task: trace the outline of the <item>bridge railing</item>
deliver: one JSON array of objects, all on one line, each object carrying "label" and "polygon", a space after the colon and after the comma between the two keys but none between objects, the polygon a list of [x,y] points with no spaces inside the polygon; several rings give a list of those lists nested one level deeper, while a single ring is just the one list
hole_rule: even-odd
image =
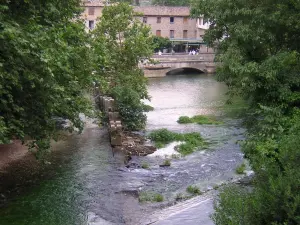
[{"label": "bridge railing", "polygon": [[185,54],[185,55],[180,54],[176,54],[170,55],[172,54],[164,55],[154,55],[151,57],[155,60],[160,61],[199,61],[214,62],[215,54],[213,53],[201,53],[197,55],[189,55]]}]

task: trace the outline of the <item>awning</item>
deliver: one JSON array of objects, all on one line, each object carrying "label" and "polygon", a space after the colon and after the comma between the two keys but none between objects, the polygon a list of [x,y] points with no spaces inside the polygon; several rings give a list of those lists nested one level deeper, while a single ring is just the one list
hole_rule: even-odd
[{"label": "awning", "polygon": [[191,45],[195,44],[193,45],[206,44],[204,43],[202,38],[200,39],[189,39],[185,38],[181,39],[177,38],[171,38],[170,41],[174,43],[175,42],[180,43],[184,44],[183,43]]}]

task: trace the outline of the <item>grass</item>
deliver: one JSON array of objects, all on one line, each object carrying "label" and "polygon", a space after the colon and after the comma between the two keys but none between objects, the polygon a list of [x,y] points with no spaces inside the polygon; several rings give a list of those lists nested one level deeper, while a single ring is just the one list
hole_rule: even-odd
[{"label": "grass", "polygon": [[196,123],[202,125],[206,124],[209,125],[218,125],[223,124],[222,122],[217,120],[213,117],[211,116],[198,115],[191,117],[185,116],[181,116],[177,121],[178,123],[183,124],[192,123]]},{"label": "grass", "polygon": [[246,167],[245,163],[243,163],[237,167],[235,171],[236,171],[237,174],[245,174]]},{"label": "grass", "polygon": [[149,136],[150,139],[155,142],[155,146],[158,148],[161,148],[165,146],[165,145],[175,141],[178,141],[185,142],[177,146],[177,151],[181,153],[183,155],[187,155],[192,153],[199,147],[205,147],[207,144],[204,140],[199,133],[196,132],[183,134],[172,132],[164,128],[162,129],[156,130],[150,133]]},{"label": "grass", "polygon": [[188,193],[195,195],[200,195],[201,193],[200,189],[196,186],[189,185],[186,190]]},{"label": "grass", "polygon": [[141,166],[143,169],[149,169],[149,164],[145,162],[143,162]]},{"label": "grass", "polygon": [[164,197],[160,194],[152,192],[141,192],[139,195],[139,202],[162,202],[164,201]]}]

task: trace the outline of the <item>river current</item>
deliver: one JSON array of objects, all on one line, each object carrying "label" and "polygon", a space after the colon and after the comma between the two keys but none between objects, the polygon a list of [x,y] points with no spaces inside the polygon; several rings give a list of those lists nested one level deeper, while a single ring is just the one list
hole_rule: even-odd
[{"label": "river current", "polygon": [[[226,85],[216,82],[213,76],[201,74],[183,74],[150,79],[148,89],[151,99],[150,105],[154,106],[154,111],[147,113],[148,118],[146,132],[161,128],[166,128],[172,131],[183,133],[190,132],[198,132],[210,143],[208,148],[196,152],[188,156],[172,158],[174,144],[155,154],[144,157],[133,157],[129,168],[125,167],[123,155],[112,153],[108,140],[108,136],[105,128],[87,127],[81,135],[72,135],[59,142],[54,144],[52,153],[46,164],[38,162],[28,155],[12,163],[7,167],[0,169],[0,225],[7,225],[90,225],[125,224],[132,225],[145,224],[153,212],[174,203],[176,196],[186,194],[187,185],[197,185],[203,192],[236,178],[235,169],[243,160],[237,141],[243,139],[243,131],[238,120],[229,118],[224,113],[222,107],[226,99]],[[191,116],[199,114],[214,115],[225,123],[222,125],[199,125],[193,124],[183,125],[176,122],[179,116]],[[139,203],[137,195],[141,192],[151,192],[161,194],[164,198],[163,203]],[[171,157],[171,166],[167,168],[159,167],[166,157]],[[139,168],[142,163],[149,165],[149,169]]]}]

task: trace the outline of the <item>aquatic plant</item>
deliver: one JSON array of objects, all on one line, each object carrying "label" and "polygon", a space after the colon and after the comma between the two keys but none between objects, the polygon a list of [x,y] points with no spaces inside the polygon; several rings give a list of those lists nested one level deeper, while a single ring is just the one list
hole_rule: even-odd
[{"label": "aquatic plant", "polygon": [[164,201],[164,197],[161,194],[152,192],[140,192],[139,195],[139,202],[162,202]]},{"label": "aquatic plant", "polygon": [[143,162],[141,166],[143,169],[149,169],[149,164],[147,162]]},{"label": "aquatic plant", "polygon": [[245,171],[246,167],[245,163],[243,163],[237,167],[235,171],[236,171],[237,174],[245,174]]},{"label": "aquatic plant", "polygon": [[156,130],[151,132],[148,137],[153,141],[155,142],[155,146],[161,148],[165,146],[165,145],[175,141],[180,141],[185,142],[177,146],[177,151],[181,153],[183,155],[187,155],[192,153],[199,147],[205,147],[207,144],[204,140],[199,133],[195,132],[183,134],[172,132],[164,128],[162,129]]},{"label": "aquatic plant", "polygon": [[180,116],[178,120],[176,121],[181,124],[193,123],[192,119],[190,117],[186,116]]},{"label": "aquatic plant", "polygon": [[170,131],[164,128],[162,129],[161,129],[153,131],[149,134],[149,138],[153,141],[162,145],[165,145],[177,140],[178,138],[178,134]]},{"label": "aquatic plant", "polygon": [[196,186],[189,185],[186,190],[187,192],[192,194],[195,195],[200,195],[201,193],[200,189]]},{"label": "aquatic plant", "polygon": [[197,115],[192,117],[191,118],[187,116],[181,116],[177,121],[178,123],[183,124],[192,123],[196,123],[201,125],[205,124],[210,125],[216,125],[223,124],[223,122],[216,120],[214,117],[210,116],[201,115]]},{"label": "aquatic plant", "polygon": [[163,166],[171,166],[171,161],[167,159],[166,159],[163,164]]}]

